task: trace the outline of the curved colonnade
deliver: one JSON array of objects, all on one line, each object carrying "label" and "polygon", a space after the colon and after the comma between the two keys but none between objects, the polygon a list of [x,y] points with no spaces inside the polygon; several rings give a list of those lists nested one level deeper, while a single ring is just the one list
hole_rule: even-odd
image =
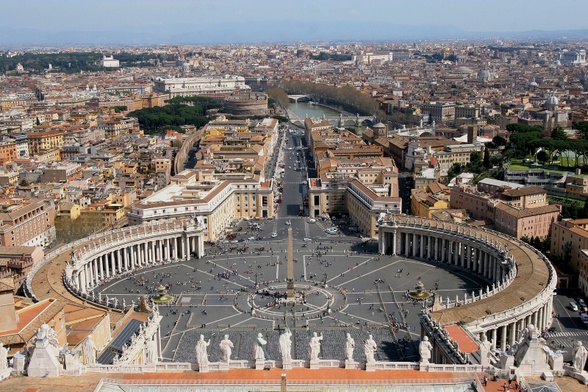
[{"label": "curved colonnade", "polygon": [[488,283],[486,290],[465,294],[463,298],[445,299],[436,298],[430,317],[422,318],[431,322],[430,331],[458,323],[478,339],[484,334],[496,347],[503,351],[519,342],[521,334],[528,324],[533,324],[541,331],[549,327],[552,321],[552,300],[557,281],[555,270],[543,254],[519,240],[490,230],[474,228],[464,225],[421,218],[390,215],[379,227],[379,250],[381,254],[391,254],[438,263],[483,277]]},{"label": "curved colonnade", "polygon": [[109,232],[96,234],[70,244],[46,255],[31,271],[27,277],[25,287],[31,297],[36,298],[32,283],[34,275],[44,264],[48,263],[67,252],[71,255],[71,261],[67,263],[63,277],[63,282],[69,291],[82,298],[109,307],[122,309],[121,304],[100,299],[95,299],[88,294],[91,290],[105,280],[118,277],[149,266],[187,260],[191,257],[201,258],[204,254],[204,241],[205,227],[201,224],[188,220],[178,220],[167,222],[158,222],[114,230]]}]

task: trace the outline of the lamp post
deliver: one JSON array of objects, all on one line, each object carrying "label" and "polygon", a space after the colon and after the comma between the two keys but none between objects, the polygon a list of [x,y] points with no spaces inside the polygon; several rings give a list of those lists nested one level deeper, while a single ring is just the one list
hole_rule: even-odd
[{"label": "lamp post", "polygon": [[324,278],[324,286],[326,289],[327,285],[327,279],[328,275],[325,271],[323,274]]}]

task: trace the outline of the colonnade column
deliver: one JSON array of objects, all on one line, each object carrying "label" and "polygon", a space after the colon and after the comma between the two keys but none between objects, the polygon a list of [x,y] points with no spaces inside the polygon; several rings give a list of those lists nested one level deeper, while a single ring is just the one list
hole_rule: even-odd
[{"label": "colonnade column", "polygon": [[[196,236],[196,241],[198,244],[198,258],[204,257],[204,236],[200,235],[197,238]],[[394,250],[396,250],[396,246],[394,246]],[[391,242],[394,244],[394,241]]]},{"label": "colonnade column", "polygon": [[506,351],[507,337],[507,328],[506,326],[502,326],[500,327],[501,337],[500,347],[501,351]]},{"label": "colonnade column", "polygon": [[[392,244],[393,250],[392,252],[396,257],[397,253],[397,243],[400,233],[396,230],[395,229],[392,235]],[[201,246],[200,245],[200,241],[204,242],[203,241],[203,237],[201,236],[199,236],[199,257],[201,257],[202,253],[200,253]]]}]

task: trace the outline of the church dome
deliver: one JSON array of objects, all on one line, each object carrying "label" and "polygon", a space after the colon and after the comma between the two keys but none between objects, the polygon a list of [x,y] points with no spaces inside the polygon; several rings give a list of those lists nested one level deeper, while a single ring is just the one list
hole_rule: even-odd
[{"label": "church dome", "polygon": [[550,106],[555,106],[559,105],[559,99],[553,94],[547,99],[546,104]]}]

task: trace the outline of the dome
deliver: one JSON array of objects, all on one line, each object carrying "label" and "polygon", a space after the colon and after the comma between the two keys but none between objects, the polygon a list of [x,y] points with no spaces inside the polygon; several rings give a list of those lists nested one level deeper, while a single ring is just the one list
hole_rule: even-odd
[{"label": "dome", "polygon": [[556,96],[552,94],[548,99],[547,98],[546,104],[551,106],[555,106],[559,105],[559,100]]},{"label": "dome", "polygon": [[535,80],[535,78],[533,78],[532,81],[529,82],[529,86],[536,87],[538,87],[538,83]]},{"label": "dome", "polygon": [[379,122],[372,127],[374,128],[386,128],[385,124],[381,123],[383,122]]},{"label": "dome", "polygon": [[491,77],[491,72],[487,69],[483,69],[480,73],[480,79],[485,80],[489,80]]}]

